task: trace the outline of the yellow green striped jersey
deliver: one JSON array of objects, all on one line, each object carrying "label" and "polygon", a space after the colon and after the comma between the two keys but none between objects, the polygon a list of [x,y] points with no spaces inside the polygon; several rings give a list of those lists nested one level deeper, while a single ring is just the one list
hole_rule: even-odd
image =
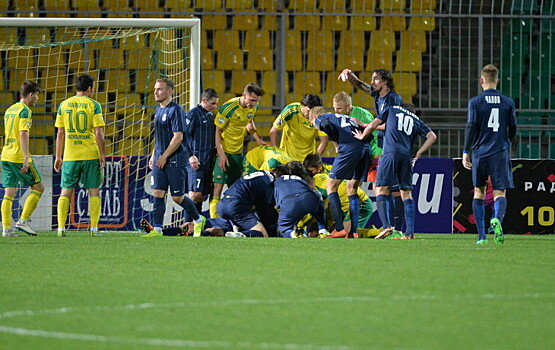
[{"label": "yellow green striped jersey", "polygon": [[[329,176],[329,173],[323,172],[325,173],[316,174],[314,177],[314,183],[317,190],[327,199],[327,184]],[[343,180],[340,184],[337,191],[341,203],[342,211],[347,213],[349,210],[349,201],[347,193],[346,184],[346,180]],[[357,194],[361,202],[365,201],[369,198],[363,190],[359,187],[357,190]]]},{"label": "yellow green striped jersey", "polygon": [[255,116],[259,104],[252,108],[242,108],[239,103],[240,97],[236,97],[229,100],[222,105],[215,118],[215,125],[221,128],[222,145],[224,152],[231,154],[242,154],[244,140],[246,133],[246,126]]},{"label": "yellow green striped jersey", "polygon": [[96,139],[95,132],[95,127],[105,126],[102,114],[102,109],[100,103],[86,96],[74,96],[65,100],[59,105],[55,125],[56,127],[65,129],[65,139],[63,160],[67,161],[88,160],[99,159],[100,153]]},{"label": "yellow green striped jersey", "polygon": [[270,171],[280,164],[285,164],[292,160],[285,152],[285,151],[274,146],[259,146],[252,149],[246,153],[243,163],[244,167],[244,171],[246,174],[261,170],[266,170]]},{"label": "yellow green striped jersey", "polygon": [[[9,107],[4,114],[4,119],[5,141],[2,151],[1,160],[16,163],[23,163],[23,154],[20,145],[20,131],[29,131],[32,125],[32,112],[28,106],[22,102],[18,102]],[[30,155],[28,162],[32,161]]]}]

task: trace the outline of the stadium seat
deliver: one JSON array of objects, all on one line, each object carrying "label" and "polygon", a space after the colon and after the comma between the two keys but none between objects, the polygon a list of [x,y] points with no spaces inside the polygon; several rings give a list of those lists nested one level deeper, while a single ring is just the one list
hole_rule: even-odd
[{"label": "stadium seat", "polygon": [[44,90],[49,91],[66,91],[69,85],[67,79],[68,81],[68,76],[64,70],[50,69],[45,69],[42,73],[42,77],[41,86]]},{"label": "stadium seat", "polygon": [[156,72],[151,71],[147,70],[135,70],[134,81],[132,85],[131,90],[139,93],[144,93],[153,89],[154,87],[155,81],[158,77]]},{"label": "stadium seat", "polygon": [[254,14],[250,15],[234,15],[233,18],[233,24],[232,28],[235,30],[254,30],[258,29],[259,25],[258,20],[258,16],[257,14]]},{"label": "stadium seat", "polygon": [[[532,130],[529,129],[534,129],[534,126],[542,124],[542,116],[540,113],[532,112],[517,112],[517,124],[523,127],[518,131],[518,136],[525,138],[536,138],[540,136],[542,132],[538,129]],[[527,106],[521,107],[522,108],[529,108]]]},{"label": "stadium seat", "polygon": [[316,8],[316,1],[304,0],[289,0],[287,8],[291,10],[295,10],[293,12],[311,13],[315,12]]},{"label": "stadium seat", "polygon": [[359,31],[374,31],[376,28],[376,17],[367,16],[367,17],[356,16],[352,16],[351,18],[350,16],[350,30]]},{"label": "stadium seat", "polygon": [[33,120],[32,127],[30,132],[30,136],[35,137],[40,137],[42,138],[55,136],[56,132],[54,125],[54,115],[52,114],[48,115],[36,116],[36,108],[33,108]]},{"label": "stadium seat", "polygon": [[274,70],[273,54],[273,50],[256,50],[248,52],[247,67],[248,70],[263,70],[261,71],[269,70]]},{"label": "stadium seat", "polygon": [[419,11],[428,10],[433,11],[436,9],[437,5],[437,1],[435,0],[411,0],[410,5],[411,12],[412,11]]},{"label": "stadium seat", "polygon": [[323,29],[318,31],[312,31],[308,32],[307,41],[307,51],[311,51],[316,49],[334,49],[334,35],[333,31],[327,29]]},{"label": "stadium seat", "polygon": [[212,49],[203,49],[201,52],[201,58],[200,56],[201,62],[201,69],[204,70],[210,70],[214,69],[214,58],[213,60],[214,53]]},{"label": "stadium seat", "polygon": [[237,49],[225,49],[221,50],[216,50],[217,58],[216,68],[220,70],[239,70],[244,68],[244,54],[243,50]]},{"label": "stadium seat", "polygon": [[393,73],[393,80],[394,78],[396,92],[402,95],[407,95],[412,96],[416,95],[417,91],[417,78],[415,73]]},{"label": "stadium seat", "polygon": [[396,11],[398,12],[383,12],[384,16],[380,19],[380,30],[400,31],[404,31],[406,28],[406,17],[402,16],[395,16],[398,15],[402,15],[403,12]]},{"label": "stadium seat", "polygon": [[248,50],[265,50],[273,48],[270,31],[266,30],[250,30],[245,32],[245,38],[243,46],[243,49]]},{"label": "stadium seat", "polygon": [[140,139],[123,139],[117,142],[117,150],[118,148],[117,155],[127,155],[129,156],[142,155],[150,154],[146,148],[144,140]]},{"label": "stadium seat", "polygon": [[329,71],[334,70],[334,50],[314,50],[307,53],[307,58],[306,69],[310,71],[312,70],[323,71]]},{"label": "stadium seat", "polygon": [[202,24],[204,29],[209,30],[218,30],[227,29],[228,27],[228,16],[224,14],[220,15],[205,15],[201,16]]},{"label": "stadium seat", "polygon": [[400,49],[402,50],[397,51],[397,57],[395,69],[396,71],[405,72],[419,72],[422,68],[422,56],[420,50],[406,50]]},{"label": "stadium seat", "polygon": [[[321,25],[320,20],[320,16],[289,16],[289,21],[293,21],[294,25],[289,27],[295,28],[296,30],[309,31],[315,31],[319,30]],[[303,11],[298,10],[302,13]]]},{"label": "stadium seat", "polygon": [[[78,11],[98,11],[100,10],[99,1],[97,0],[81,0],[74,2],[74,9]],[[147,0],[142,0],[145,1]]]},{"label": "stadium seat", "polygon": [[391,31],[376,30],[376,31],[371,32],[370,39],[370,50],[379,50],[391,52],[395,51],[396,49],[395,32]]},{"label": "stadium seat", "polygon": [[364,50],[360,49],[361,50],[339,50],[336,67],[337,71],[347,67],[355,71],[360,71],[364,69]]},{"label": "stadium seat", "polygon": [[352,102],[354,106],[357,106],[365,108],[369,110],[375,115],[375,101],[373,97],[369,94],[360,90],[353,94],[352,95]]},{"label": "stadium seat", "polygon": [[51,33],[50,29],[44,28],[36,28],[28,27],[30,28],[26,28],[26,34],[25,36],[26,40],[26,44],[28,45],[40,43],[47,43],[51,42],[53,34]]},{"label": "stadium seat", "polygon": [[114,155],[114,141],[110,138],[105,138],[105,149],[106,155]]},{"label": "stadium seat", "polygon": [[[213,71],[202,71],[203,77],[203,85],[205,89],[209,87],[215,89],[220,95],[226,91],[226,87],[224,71],[220,71],[217,70]],[[221,99],[221,101],[226,102]]]},{"label": "stadium seat", "polygon": [[47,67],[45,68],[60,66],[65,62],[64,53],[60,47],[42,47],[38,49],[37,64],[38,68]]},{"label": "stadium seat", "polygon": [[126,93],[119,93],[116,98],[113,102],[115,106],[115,113],[118,115],[123,115],[124,119],[128,119],[131,115],[135,114],[140,113],[143,107],[142,104],[142,100],[140,94]]},{"label": "stadium seat", "polygon": [[302,36],[300,31],[294,30],[286,30],[285,35],[285,45],[286,49],[289,48],[300,48],[302,43]]},{"label": "stadium seat", "polygon": [[238,94],[242,94],[245,87],[248,83],[253,82],[257,82],[257,76],[255,71],[249,70],[236,70],[232,72],[231,83],[231,92]]},{"label": "stadium seat", "polygon": [[265,14],[267,15],[261,16],[261,19],[262,23],[261,27],[266,30],[270,30],[274,31],[278,29],[277,20],[277,16],[275,15],[271,15]]},{"label": "stadium seat", "polygon": [[215,50],[240,49],[240,41],[239,32],[235,30],[218,30],[214,32],[213,46]]},{"label": "stadium seat", "polygon": [[107,10],[112,11],[125,11],[128,9],[129,1],[127,0],[111,0],[109,1],[104,1],[104,5]]},{"label": "stadium seat", "polygon": [[365,48],[366,42],[366,33],[363,31],[350,30],[348,31],[342,31],[339,44],[339,52],[344,51],[365,51],[366,47]]},{"label": "stadium seat", "polygon": [[[427,31],[431,31],[435,30],[435,17],[427,17],[411,16],[410,22],[409,29],[416,31],[418,30]],[[422,11],[418,12],[414,11],[413,15],[431,14],[435,13],[432,11]]]},{"label": "stadium seat", "polygon": [[321,90],[321,77],[320,73],[316,72],[297,72],[294,76],[294,92],[305,94],[320,94]]},{"label": "stadium seat", "polygon": [[231,10],[252,10],[253,8],[253,4],[252,0],[225,0],[225,8]]},{"label": "stadium seat", "polygon": [[126,126],[123,130],[123,137],[124,139],[131,138],[139,138],[144,139],[149,138],[152,134],[152,129],[149,124],[140,123],[136,123],[138,124]]},{"label": "stadium seat", "polygon": [[373,13],[376,7],[376,4],[377,0],[351,0],[350,2],[350,6],[351,12],[356,13]]},{"label": "stadium seat", "polygon": [[374,69],[378,69],[382,68],[391,71],[393,66],[392,61],[392,53],[388,51],[383,51],[378,49],[374,51],[371,46],[371,49],[367,51],[367,56],[366,71],[371,71]]},{"label": "stadium seat", "polygon": [[67,67],[74,70],[80,71],[84,70],[86,64],[88,64],[89,68],[96,68],[94,56],[93,52],[86,58],[84,51],[74,47],[72,49],[69,53],[67,58],[68,62],[67,63]]},{"label": "stadium seat", "polygon": [[112,91],[127,92],[131,90],[130,75],[127,70],[116,69],[114,70],[105,70],[104,81],[106,91]]},{"label": "stadium seat", "polygon": [[346,9],[345,8],[345,2],[343,1],[329,0],[321,0],[319,1],[318,2],[318,9],[322,11],[324,13],[345,13]]},{"label": "stadium seat", "polygon": [[19,91],[22,83],[26,80],[37,81],[36,71],[29,69],[13,69],[8,72],[8,90]]},{"label": "stadium seat", "polygon": [[108,48],[104,48],[101,50],[97,50],[96,54],[97,56],[97,68],[103,69],[116,68],[123,68],[125,65],[124,55],[124,51],[121,49]]},{"label": "stadium seat", "polygon": [[545,97],[541,95],[535,88],[522,94],[520,98],[519,109],[544,109],[544,103]]},{"label": "stadium seat", "polygon": [[518,143],[517,148],[517,158],[537,159],[540,158],[541,150],[541,146],[539,142],[528,142],[525,137],[521,138],[521,142]]},{"label": "stadium seat", "polygon": [[333,95],[340,91],[352,89],[350,83],[339,80],[338,81],[338,77],[341,71],[333,71],[331,72],[327,72],[325,78],[325,84],[324,93]]},{"label": "stadium seat", "polygon": [[0,93],[5,90],[4,81],[4,75],[2,71],[0,69]]},{"label": "stadium seat", "polygon": [[45,155],[52,154],[49,149],[48,140],[44,138],[37,138],[31,137],[29,143],[29,151],[31,155]]},{"label": "stadium seat", "polygon": [[[257,2],[258,6],[256,7],[260,10],[263,10],[263,12],[275,12],[277,9],[277,2],[274,0],[258,0]],[[267,16],[262,16],[265,17]]]},{"label": "stadium seat", "polygon": [[262,73],[262,80],[261,85],[266,92],[266,93],[271,94],[276,94],[278,90],[277,87],[277,72],[275,71],[266,71]]},{"label": "stadium seat", "polygon": [[303,56],[302,52],[299,48],[290,46],[286,46],[285,53],[285,69],[288,71],[298,71],[303,69]]},{"label": "stadium seat", "polygon": [[424,53],[427,49],[426,32],[422,31],[416,31],[409,30],[401,32],[401,44],[400,49],[407,49],[418,50]]},{"label": "stadium seat", "polygon": [[538,12],[539,11],[539,7],[537,2],[533,1],[523,0],[516,0],[512,1],[511,9],[511,13],[516,14],[534,14]]},{"label": "stadium seat", "polygon": [[60,42],[61,41],[76,41],[82,39],[82,31],[78,28],[68,27],[62,28],[64,27],[60,28],[57,28],[54,30],[55,36],[56,41]]},{"label": "stadium seat", "polygon": [[34,60],[35,55],[34,53],[34,49],[21,49],[17,50],[10,50],[6,52],[7,55],[6,60],[5,67],[9,68],[18,69],[31,69],[35,67]]},{"label": "stadium seat", "polygon": [[119,48],[126,50],[135,50],[139,48],[145,48],[147,47],[146,36],[144,35],[137,35],[133,36],[130,36],[121,38],[119,41]]},{"label": "stadium seat", "polygon": [[404,10],[406,7],[406,1],[404,0],[381,0],[380,3],[380,9],[383,11]]},{"label": "stadium seat", "polygon": [[347,29],[348,27],[348,18],[345,16],[323,16],[322,20],[321,29],[324,30],[343,31]]},{"label": "stadium seat", "polygon": [[198,1],[194,1],[195,7],[194,5],[195,8],[200,10],[203,12],[212,12],[223,11],[224,9],[222,5],[222,1],[220,0],[204,0],[200,1],[196,0]]},{"label": "stadium seat", "polygon": [[[114,139],[118,137],[120,129],[119,128],[116,121],[109,121],[105,120],[106,124],[104,128],[104,133],[106,138],[109,138]],[[110,113],[114,116],[116,114]]]}]

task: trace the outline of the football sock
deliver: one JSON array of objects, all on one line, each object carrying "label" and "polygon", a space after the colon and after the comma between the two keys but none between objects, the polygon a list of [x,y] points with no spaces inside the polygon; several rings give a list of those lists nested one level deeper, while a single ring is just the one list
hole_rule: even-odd
[{"label": "football sock", "polygon": [[57,216],[58,218],[58,228],[61,229],[65,229],[66,223],[67,218],[69,210],[69,206],[70,200],[68,196],[60,196],[58,200]]},{"label": "football sock", "polygon": [[335,222],[335,228],[338,232],[344,230],[343,220],[344,218],[338,193],[336,192],[332,192],[328,194],[329,206],[330,211],[332,215],[332,217]]},{"label": "football sock", "polygon": [[203,202],[194,202],[194,204],[199,214],[203,213],[202,212],[202,210]]},{"label": "football sock", "polygon": [[171,227],[167,228],[164,228],[162,231],[163,235],[168,236],[178,236],[183,234],[183,230],[181,228],[177,227]]},{"label": "football sock", "polygon": [[397,231],[403,231],[403,227],[405,223],[405,214],[404,203],[401,197],[402,196],[394,196],[394,207],[395,209],[394,226]]},{"label": "football sock", "polygon": [[393,195],[390,193],[389,195],[385,195],[386,207],[387,208],[389,221],[388,220],[389,226],[389,227],[393,227],[394,225],[395,211],[395,203]]},{"label": "football sock", "polygon": [[99,222],[100,218],[101,206],[101,200],[99,196],[90,196],[89,203],[90,221],[91,229],[94,228],[98,229]]},{"label": "football sock", "polygon": [[262,232],[257,230],[254,230],[250,229],[252,230],[242,231],[241,231],[245,236],[250,237],[264,237]]},{"label": "football sock", "polygon": [[42,193],[38,191],[32,190],[31,191],[31,192],[27,198],[24,205],[20,219],[22,221],[28,221],[32,214],[36,208],[39,201],[41,197]]},{"label": "football sock", "polygon": [[217,207],[220,200],[220,197],[218,196],[212,196],[212,197],[209,203],[209,208],[210,216],[211,218],[215,218],[219,217],[217,210]]},{"label": "football sock", "polygon": [[388,197],[384,195],[378,195],[376,198],[376,203],[379,217],[381,221],[384,228],[388,228],[391,227],[389,218],[389,214],[386,197]]},{"label": "football sock", "polygon": [[507,202],[506,197],[498,197],[497,198],[494,202],[494,217],[498,218],[500,222],[503,222],[504,217],[506,212]]},{"label": "football sock", "polygon": [[485,226],[485,210],[483,202],[483,199],[474,198],[472,204],[473,211],[475,219],[479,237],[478,238],[479,240],[486,239]]},{"label": "football sock", "polygon": [[165,212],[165,198],[159,198],[155,197],[154,200],[154,207],[152,213],[152,225],[156,228],[161,228],[163,224],[163,219]]},{"label": "football sock", "polygon": [[[179,204],[184,210],[187,214],[189,216],[194,220],[197,220],[199,217],[199,213],[196,208],[193,201],[188,197],[184,197],[182,201]],[[189,220],[186,221],[189,222]]]},{"label": "football sock", "polygon": [[12,220],[12,207],[14,198],[4,195],[1,207],[1,212],[3,228],[7,229],[11,228]]},{"label": "football sock", "polygon": [[414,235],[415,212],[415,207],[414,200],[412,199],[408,199],[404,201],[404,214],[406,222],[406,230],[405,234],[406,236],[410,236]]},{"label": "football sock", "polygon": [[351,232],[353,233],[357,233],[358,231],[359,216],[360,210],[360,200],[357,194],[348,196],[349,202],[349,208],[352,226],[351,224]]}]

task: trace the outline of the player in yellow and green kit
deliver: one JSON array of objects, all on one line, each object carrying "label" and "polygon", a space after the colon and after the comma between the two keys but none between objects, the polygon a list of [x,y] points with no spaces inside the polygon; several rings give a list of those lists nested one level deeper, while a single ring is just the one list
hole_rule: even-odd
[{"label": "player in yellow and green kit", "polygon": [[25,202],[21,216],[15,225],[17,229],[35,237],[35,231],[28,226],[27,222],[36,208],[44,189],[40,174],[37,170],[29,153],[29,133],[32,123],[32,110],[28,107],[36,105],[41,90],[35,82],[26,81],[21,85],[20,96],[20,102],[16,103],[7,109],[4,116],[5,142],[1,155],[2,175],[2,183],[5,189],[1,207],[3,231],[3,236],[18,236],[12,226],[12,206],[19,184],[32,189]]},{"label": "player in yellow and green kit", "polygon": [[[293,160],[302,162],[307,155],[315,153],[322,155],[326,148],[328,141],[328,136],[313,126],[308,119],[309,112],[314,107],[323,105],[320,97],[312,94],[306,94],[301,102],[297,102],[290,104],[284,108],[274,122],[270,132],[270,138],[272,145],[283,149]],[[281,142],[278,144],[278,134],[280,130],[282,133]],[[316,137],[321,141],[316,148]]]},{"label": "player in yellow and green kit", "polygon": [[70,197],[80,180],[89,191],[90,236],[98,236],[98,225],[100,218],[101,205],[99,189],[103,181],[101,170],[105,165],[104,122],[100,103],[90,98],[94,93],[94,81],[91,76],[84,74],[77,78],[76,86],[77,94],[65,100],[59,105],[55,125],[58,129],[56,141],[56,155],[54,166],[56,172],[62,172],[61,181],[61,192],[58,202],[58,236],[65,236],[65,229],[70,203]]},{"label": "player in yellow and green kit", "polygon": [[255,114],[258,108],[258,103],[260,99],[265,93],[258,84],[250,83],[244,89],[242,96],[230,99],[222,105],[215,119],[216,130],[215,135],[215,141],[217,154],[213,174],[213,190],[210,202],[210,216],[213,218],[218,217],[217,210],[217,205],[220,199],[224,184],[231,185],[242,175],[243,165],[243,144],[247,130],[259,145],[267,145],[258,134],[254,122]]},{"label": "player in yellow and green kit", "polygon": [[274,146],[259,146],[252,149],[246,153],[243,164],[244,174],[248,174],[262,170],[272,171],[278,164],[286,164],[292,160],[285,152],[285,151]]}]

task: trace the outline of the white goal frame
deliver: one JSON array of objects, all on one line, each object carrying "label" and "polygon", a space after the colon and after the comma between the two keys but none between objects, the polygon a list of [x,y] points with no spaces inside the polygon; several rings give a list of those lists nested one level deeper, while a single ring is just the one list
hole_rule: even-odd
[{"label": "white goal frame", "polygon": [[84,28],[89,27],[114,27],[137,28],[190,28],[191,32],[190,57],[190,82],[189,109],[194,108],[200,101],[200,52],[201,22],[199,18],[186,18],[182,19],[168,18],[63,18],[38,18],[28,17],[24,18],[4,17],[1,24],[2,27],[80,27]]}]

